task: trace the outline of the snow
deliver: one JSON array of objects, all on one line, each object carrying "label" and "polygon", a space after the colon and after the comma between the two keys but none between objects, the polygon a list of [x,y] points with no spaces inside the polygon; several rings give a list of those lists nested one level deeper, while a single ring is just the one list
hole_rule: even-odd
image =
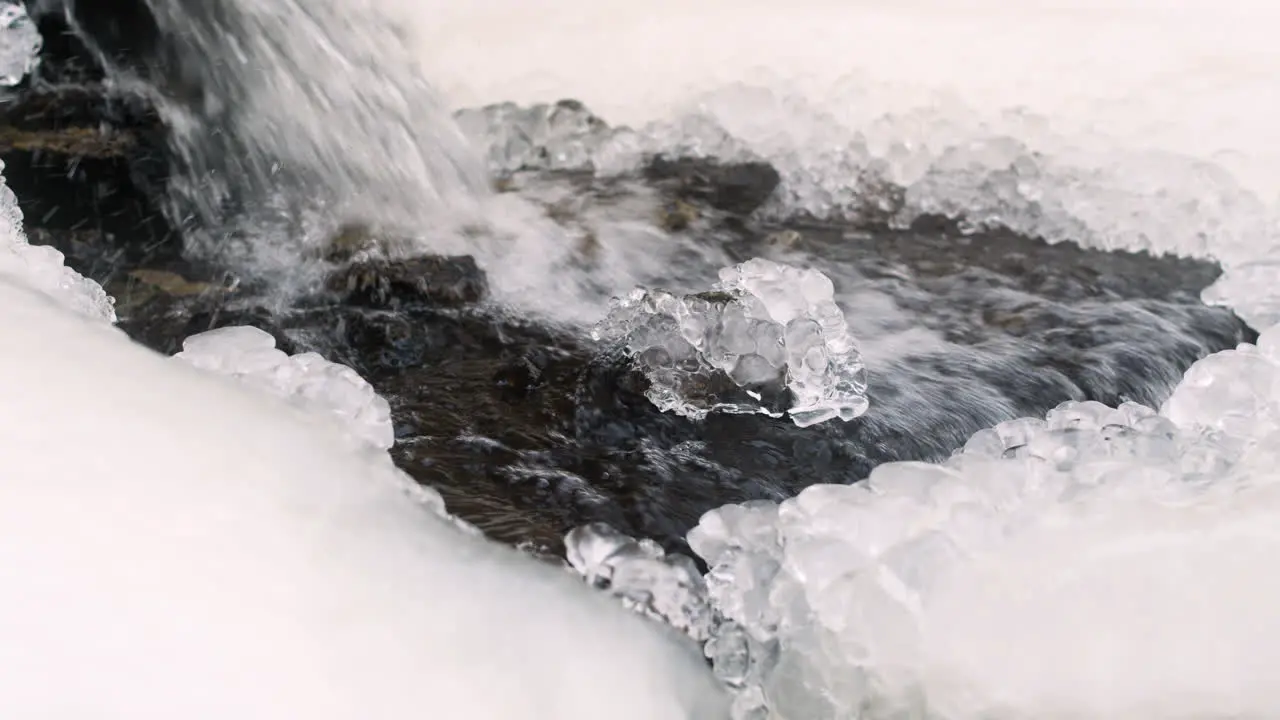
[{"label": "snow", "polygon": [[114,327],[103,289],[63,267],[59,255],[26,246],[11,193],[0,186],[0,337],[0,398],[0,638],[0,716],[58,720],[90,717],[147,720],[460,717],[496,720],[566,720],[608,717],[629,720],[724,717],[723,696],[697,653],[672,631],[632,616],[555,569],[481,538],[443,514],[439,495],[417,486],[390,463],[382,401],[351,371],[313,357],[286,358],[255,330],[240,328],[195,337],[183,353],[206,371],[143,349]]}]

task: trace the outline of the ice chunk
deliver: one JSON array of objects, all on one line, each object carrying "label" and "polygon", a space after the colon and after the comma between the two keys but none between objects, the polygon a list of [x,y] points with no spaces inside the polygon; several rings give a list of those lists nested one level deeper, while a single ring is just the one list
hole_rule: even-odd
[{"label": "ice chunk", "polygon": [[816,270],[792,267],[757,258],[720,271],[720,281],[708,292],[681,297],[663,290],[638,290],[613,302],[610,315],[593,329],[593,338],[620,343],[651,381],[647,395],[660,409],[699,419],[711,412],[789,414],[796,424],[803,427],[837,418],[847,421],[868,410],[866,368],[834,295],[832,281]]},{"label": "ice chunk", "polygon": [[638,613],[664,621],[697,641],[708,640],[714,623],[704,580],[693,561],[682,555],[668,555],[651,540],[636,541],[603,524],[597,523],[572,530],[565,538],[566,554],[571,566],[590,583],[621,599],[625,605]]},{"label": "ice chunk", "polygon": [[[0,276],[9,276],[26,286],[48,295],[64,307],[84,316],[110,323],[115,321],[114,303],[101,286],[64,265],[64,255],[49,246],[30,246],[22,229],[22,215],[15,197],[0,174]],[[0,160],[0,173],[5,167]]]},{"label": "ice chunk", "polygon": [[372,386],[349,367],[328,361],[316,353],[306,353],[290,356],[275,348],[275,338],[256,327],[236,326],[200,333],[184,340],[183,350],[174,356],[202,369],[236,378],[250,385],[284,398],[305,409],[334,416],[344,425],[350,435],[380,449],[391,449],[395,439],[389,403],[375,392]]},{"label": "ice chunk", "polygon": [[0,0],[0,87],[10,87],[18,84],[28,74],[34,70],[39,61],[39,53],[43,45],[43,40],[21,0]]},{"label": "ice chunk", "polygon": [[333,425],[290,410],[258,393],[230,391],[229,381],[151,353],[101,325],[77,317],[5,276],[0,276],[0,438],[0,587],[0,704],[6,717],[69,720],[89,716],[139,719],[308,718],[315,720],[434,717],[485,720],[597,720],[721,720],[728,710],[703,661],[676,632],[636,618],[562,573],[488,541],[462,533],[403,495],[403,478],[385,453],[354,450]]},{"label": "ice chunk", "polygon": [[456,113],[455,118],[463,131],[485,153],[490,171],[500,175],[521,170],[567,170],[594,169],[598,152],[613,136],[613,131],[601,120],[579,103],[567,99],[553,104],[538,104],[524,108],[508,102],[477,109],[465,109]]}]

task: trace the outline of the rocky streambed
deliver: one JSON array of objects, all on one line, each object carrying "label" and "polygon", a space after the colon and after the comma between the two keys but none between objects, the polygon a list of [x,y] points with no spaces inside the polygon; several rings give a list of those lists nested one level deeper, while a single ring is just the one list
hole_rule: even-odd
[{"label": "rocky streambed", "polygon": [[[787,497],[817,482],[857,482],[884,461],[943,459],[978,430],[1018,416],[1039,416],[1065,400],[1159,404],[1194,360],[1257,336],[1228,310],[1205,306],[1198,296],[1221,272],[1205,261],[1091,250],[998,232],[965,233],[944,218],[924,218],[905,230],[871,219],[857,223],[763,219],[756,213],[780,180],[765,162],[723,163],[704,158],[654,157],[628,176],[600,178],[589,172],[527,168],[495,179],[496,191],[525,194],[559,225],[579,226],[586,206],[644,196],[633,222],[683,237],[737,263],[755,257],[834,268],[837,296],[864,348],[870,379],[870,411],[855,420],[800,428],[785,418],[714,414],[701,422],[658,411],[644,395],[647,380],[617,348],[594,343],[582,329],[544,320],[494,301],[493,277],[471,256],[387,255],[395,233],[359,224],[343,226],[320,250],[324,281],[281,306],[260,280],[183,247],[190,230],[165,213],[169,160],[163,125],[141,97],[113,93],[56,41],[44,75],[4,100],[0,108],[0,161],[22,207],[30,240],[59,248],[76,270],[102,283],[115,298],[121,327],[139,342],[163,353],[175,353],[188,335],[226,325],[251,324],[269,331],[287,352],[312,350],[358,369],[392,405],[398,441],[391,454],[406,472],[441,491],[451,511],[502,541],[557,555],[565,531],[594,520],[677,549],[702,512],[727,503]],[[574,250],[588,265],[595,250],[589,228],[576,235]],[[542,202],[536,189],[561,188],[560,202]]]}]

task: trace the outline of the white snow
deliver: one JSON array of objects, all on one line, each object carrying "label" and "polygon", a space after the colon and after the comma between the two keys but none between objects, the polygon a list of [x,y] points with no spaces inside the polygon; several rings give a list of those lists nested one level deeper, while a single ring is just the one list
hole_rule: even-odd
[{"label": "white snow", "polygon": [[[633,720],[723,718],[723,698],[697,652],[666,628],[636,618],[579,585],[564,573],[467,532],[441,513],[440,496],[418,487],[391,464],[385,427],[375,421],[337,424],[314,414],[318,410],[354,421],[371,420],[351,406],[386,407],[350,370],[305,357],[283,358],[249,328],[196,337],[187,350],[200,364],[254,378],[268,393],[138,347],[112,325],[103,289],[62,267],[60,257],[25,246],[10,193],[0,201],[0,520],[0,717],[81,720],[88,717],[139,720],[474,718],[478,720],[593,720],[601,716]],[[307,412],[277,398],[300,390]],[[372,440],[352,444],[343,433]]]},{"label": "white snow", "polygon": [[6,277],[0,279],[0,397],[0,479],[0,716],[18,718],[192,718],[484,718],[496,720],[618,717],[651,720],[717,717],[717,696],[696,653],[577,585],[563,573],[454,528],[408,494],[384,451],[354,452],[332,424],[316,421],[272,398],[133,346],[118,330],[81,320]]}]

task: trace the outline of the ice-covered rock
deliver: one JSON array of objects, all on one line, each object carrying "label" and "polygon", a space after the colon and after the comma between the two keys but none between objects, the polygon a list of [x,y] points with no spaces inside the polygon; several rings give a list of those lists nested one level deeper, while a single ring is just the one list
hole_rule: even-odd
[{"label": "ice-covered rock", "polygon": [[[64,265],[64,255],[50,247],[29,245],[22,227],[22,214],[15,197],[0,174],[0,275],[7,275],[18,280],[22,284],[47,295],[64,307],[87,317],[109,323],[115,322],[114,302],[101,286]],[[0,173],[5,167],[0,160]]]},{"label": "ice-covered rock", "polygon": [[372,386],[350,367],[328,361],[316,353],[309,352],[290,356],[277,348],[274,337],[260,329],[246,326],[234,326],[201,333],[184,339],[183,350],[174,356],[201,369],[232,377],[290,402],[309,411],[330,415],[339,420],[350,435],[382,450],[391,448],[395,440],[389,403],[375,392]]},{"label": "ice-covered rock", "polygon": [[610,314],[593,329],[593,338],[620,343],[651,382],[647,395],[658,408],[692,418],[704,418],[709,412],[787,414],[801,427],[837,418],[848,421],[868,409],[866,367],[834,296],[832,281],[817,270],[792,267],[757,258],[720,271],[720,281],[708,292],[684,296],[661,290],[638,289],[613,303]]},{"label": "ice-covered rock", "polygon": [[39,53],[43,45],[43,40],[21,0],[0,0],[0,87],[8,87],[16,85],[38,65]]}]

